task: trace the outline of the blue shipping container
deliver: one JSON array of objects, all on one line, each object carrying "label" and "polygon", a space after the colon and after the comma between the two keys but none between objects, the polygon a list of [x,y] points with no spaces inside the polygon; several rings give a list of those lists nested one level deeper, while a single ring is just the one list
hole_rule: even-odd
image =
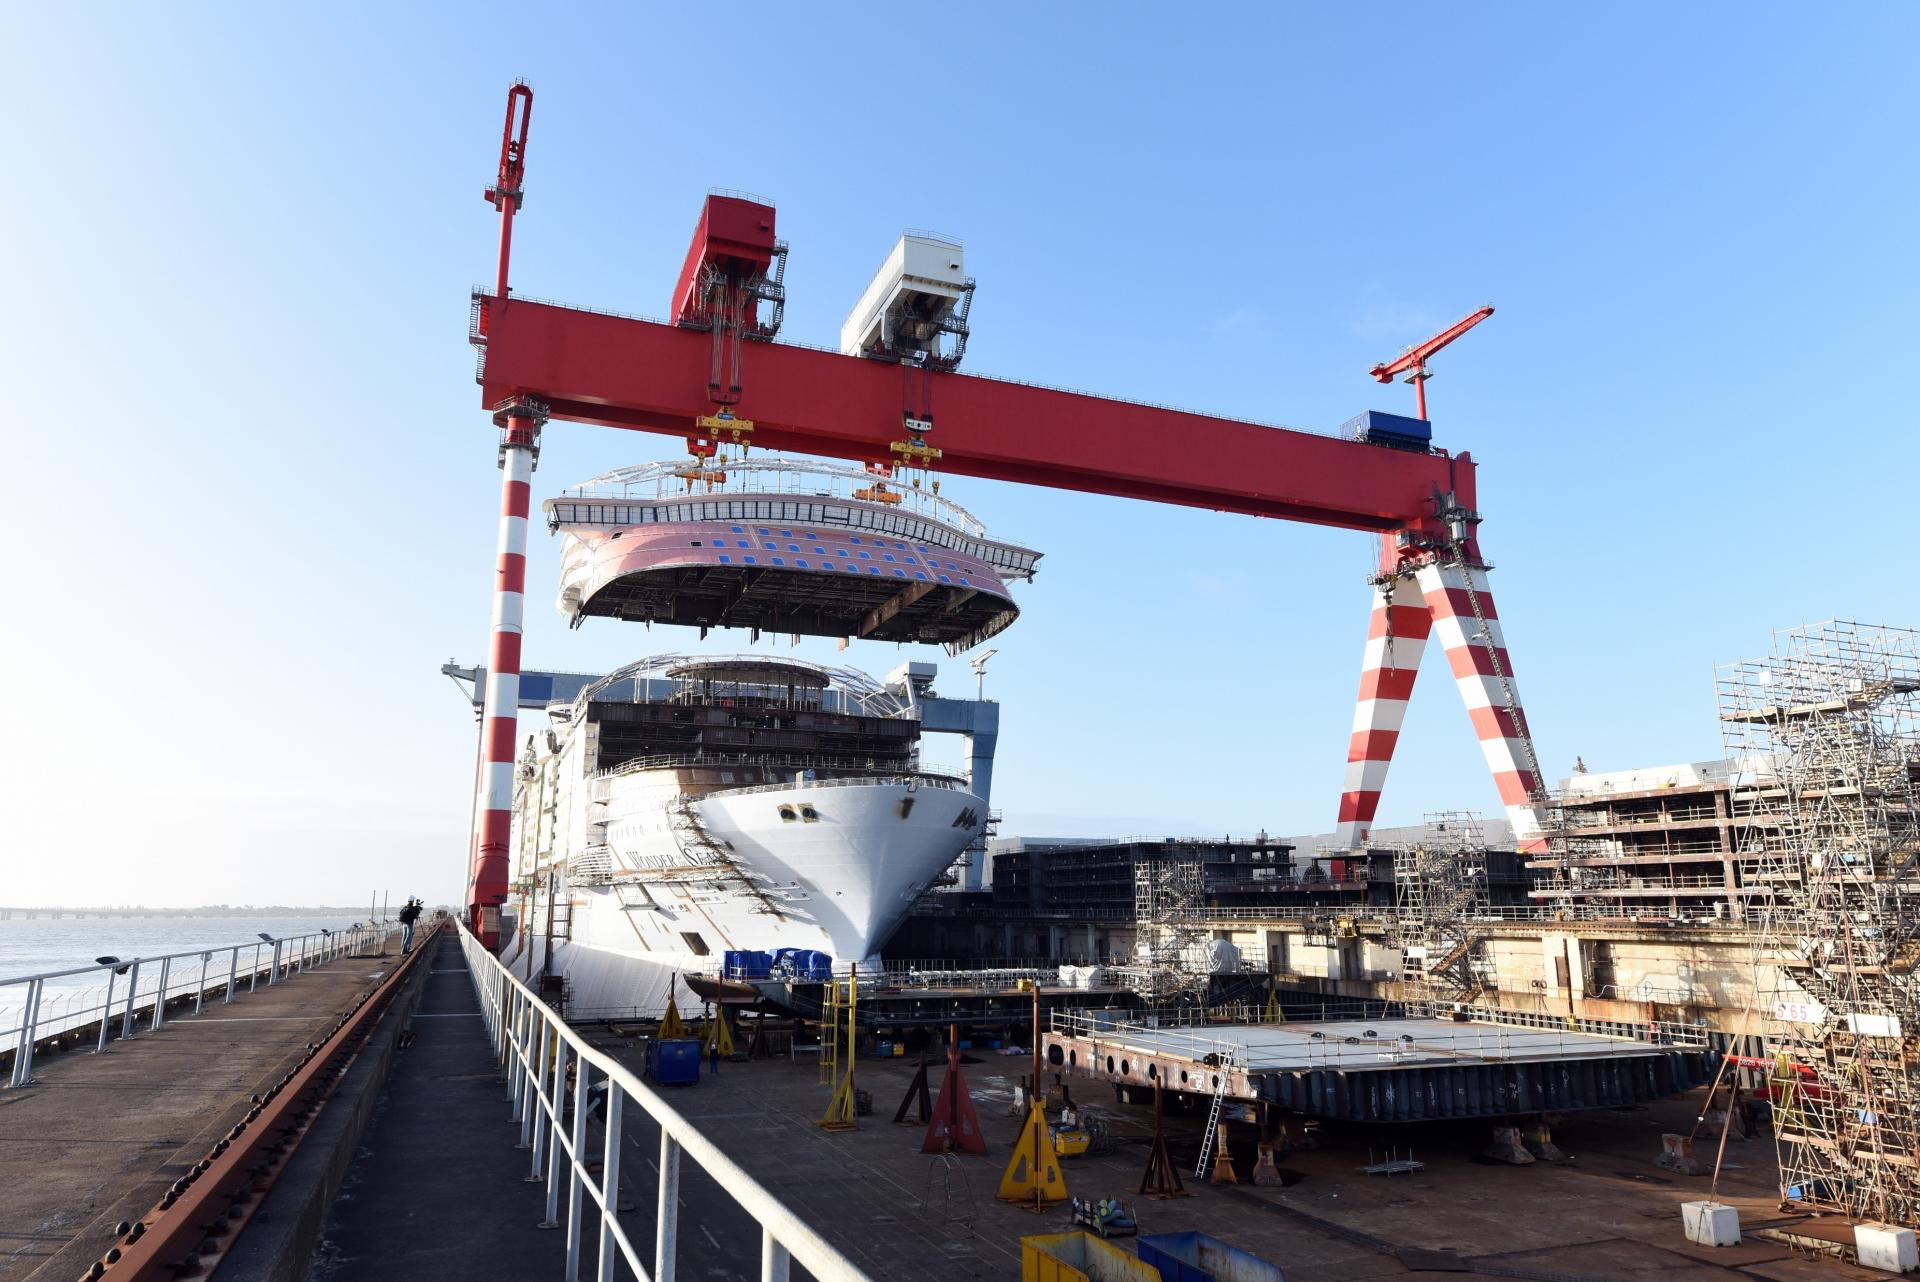
[{"label": "blue shipping container", "polygon": [[649,1072],[658,1085],[689,1085],[699,1083],[702,1062],[702,1045],[698,1039],[686,1038],[657,1039],[648,1046],[647,1061]]},{"label": "blue shipping container", "polygon": [[1203,1233],[1181,1233],[1140,1236],[1135,1243],[1139,1259],[1157,1269],[1163,1282],[1284,1282],[1284,1273],[1280,1267]]},{"label": "blue shipping container", "polygon": [[1359,415],[1342,425],[1343,431],[1359,441],[1405,448],[1424,450],[1430,447],[1432,438],[1431,424],[1429,420],[1371,410]]}]

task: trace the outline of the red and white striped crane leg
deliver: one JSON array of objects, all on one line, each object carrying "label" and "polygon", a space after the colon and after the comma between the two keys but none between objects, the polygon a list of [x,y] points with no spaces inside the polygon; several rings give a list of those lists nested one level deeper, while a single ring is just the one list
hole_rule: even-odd
[{"label": "red and white striped crane leg", "polygon": [[1465,704],[1520,851],[1543,849],[1546,839],[1532,800],[1540,785],[1526,718],[1484,571],[1457,563],[1432,563],[1418,569],[1417,580]]},{"label": "red and white striped crane leg", "polygon": [[1348,756],[1348,765],[1339,811],[1338,844],[1348,850],[1366,845],[1431,626],[1430,612],[1414,581],[1398,578],[1390,595],[1377,596],[1371,618]]},{"label": "red and white striped crane leg", "polygon": [[499,946],[499,906],[508,899],[510,872],[509,849],[513,799],[513,775],[516,750],[530,488],[537,438],[533,419],[526,417],[510,416],[502,451],[503,485],[486,686],[484,692],[481,766],[476,784],[475,848],[472,856],[469,904],[470,926],[488,948]]}]

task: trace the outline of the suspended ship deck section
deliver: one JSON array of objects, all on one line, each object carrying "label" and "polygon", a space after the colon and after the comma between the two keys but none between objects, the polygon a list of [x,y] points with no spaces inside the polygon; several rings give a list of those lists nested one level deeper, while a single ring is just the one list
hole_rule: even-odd
[{"label": "suspended ship deck section", "polygon": [[573,622],[592,616],[699,627],[941,645],[956,654],[1000,633],[1019,615],[1006,579],[1032,577],[1039,553],[991,539],[965,510],[934,495],[891,489],[865,473],[828,465],[778,461],[734,468],[721,489],[673,494],[685,465],[661,464],[607,474],[545,503],[551,528],[564,533],[559,611]]}]

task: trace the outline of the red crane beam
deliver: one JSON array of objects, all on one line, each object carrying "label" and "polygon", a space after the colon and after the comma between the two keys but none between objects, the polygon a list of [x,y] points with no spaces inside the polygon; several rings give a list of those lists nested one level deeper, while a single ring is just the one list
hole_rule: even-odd
[{"label": "red crane beam", "polygon": [[[934,381],[939,426],[926,439],[941,450],[938,471],[1362,530],[1440,532],[1435,497],[1450,492],[1461,506],[1475,507],[1472,457],[1416,453],[1219,417],[960,373],[946,373]],[[553,418],[683,437],[695,433],[694,420],[712,410],[706,379],[710,337],[698,330],[527,300],[484,298],[482,310],[483,404],[491,409],[517,397],[538,400]],[[754,445],[865,462],[884,462],[901,434],[901,371],[893,364],[798,346],[769,343],[749,347],[740,412],[754,423]]]}]

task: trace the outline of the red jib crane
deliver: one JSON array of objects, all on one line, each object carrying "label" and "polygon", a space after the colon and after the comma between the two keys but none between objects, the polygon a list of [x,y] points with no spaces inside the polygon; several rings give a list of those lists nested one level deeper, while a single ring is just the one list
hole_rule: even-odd
[{"label": "red jib crane", "polygon": [[1378,382],[1388,385],[1403,372],[1416,391],[1416,418],[1428,420],[1425,383],[1430,376],[1427,359],[1447,346],[1493,314],[1494,306],[1486,305],[1424,342],[1408,348],[1397,358],[1373,367],[1368,373]]},{"label": "red jib crane", "polygon": [[[1366,844],[1420,657],[1429,635],[1438,633],[1521,848],[1541,845],[1539,772],[1478,549],[1474,460],[1430,446],[1425,422],[1346,439],[972,375],[939,369],[939,426],[921,423],[910,440],[943,472],[1368,531],[1380,536],[1379,575],[1339,810],[1340,838],[1349,848]],[[714,332],[696,325],[657,322],[513,297],[506,286],[507,226],[519,203],[517,163],[510,200],[502,200],[501,270],[494,290],[475,294],[469,338],[479,350],[482,402],[500,428],[504,484],[470,894],[473,928],[490,944],[497,939],[497,906],[506,901],[530,474],[543,424],[555,419],[712,441],[718,432],[755,445],[884,466],[898,460],[903,432],[901,369],[893,362],[770,341],[728,345],[717,398]],[[509,101],[508,132],[523,159],[530,94],[522,84]],[[1484,311],[1410,354],[1409,370],[1491,311]],[[763,277],[735,271],[734,297],[768,297]],[[697,239],[690,261],[741,254]],[[745,231],[771,245],[771,208]],[[759,338],[742,312],[734,332]]]}]

